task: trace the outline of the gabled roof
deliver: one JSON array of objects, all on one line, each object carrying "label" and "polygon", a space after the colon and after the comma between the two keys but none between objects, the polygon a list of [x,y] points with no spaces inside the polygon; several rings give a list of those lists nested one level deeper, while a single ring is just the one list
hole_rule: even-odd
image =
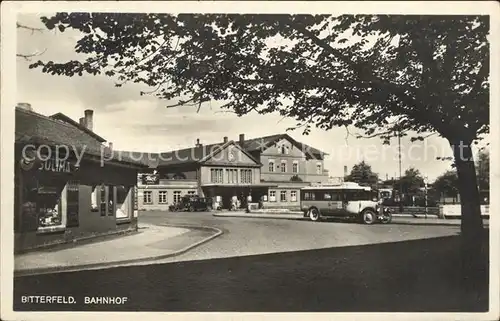
[{"label": "gabled roof", "polygon": [[244,149],[250,152],[262,152],[273,145],[280,140],[285,139],[289,141],[296,147],[302,151],[310,157],[315,158],[323,159],[323,156],[328,154],[315,148],[303,143],[299,142],[287,134],[277,134],[245,140],[243,145]]},{"label": "gabled roof", "polygon": [[106,140],[92,131],[86,127],[75,121],[66,115],[62,113],[58,113],[54,114],[49,117],[51,118],[63,121],[68,123],[74,126],[92,136],[101,142],[105,142]]},{"label": "gabled roof", "polygon": [[326,153],[310,146],[297,141],[287,134],[278,134],[274,135],[245,140],[242,146],[232,140],[225,143],[216,143],[166,152],[158,153],[137,152],[127,151],[115,151],[123,157],[129,157],[153,169],[158,167],[191,164],[200,164],[207,160],[221,150],[230,145],[234,145],[238,148],[247,156],[257,164],[262,165],[252,154],[252,152],[262,152],[281,139],[287,139],[298,148],[304,152],[308,157],[322,159]]},{"label": "gabled roof", "polygon": [[159,158],[159,154],[155,153],[140,152],[128,151],[114,150],[113,152],[115,158],[120,159],[124,158],[125,159],[131,159],[135,161],[139,162],[149,168],[153,169],[157,167],[158,165]]},{"label": "gabled roof", "polygon": [[246,150],[231,140],[225,143],[218,143],[189,148],[162,153],[158,154],[158,166],[168,166],[180,164],[193,163],[202,163],[208,160],[217,153],[222,150],[231,145],[235,146],[239,149],[248,157],[257,164],[262,164],[257,160]]},{"label": "gabled roof", "polygon": [[[28,144],[45,144],[51,146],[62,145],[66,146],[71,150],[81,152],[94,157],[102,157],[101,152],[102,145],[100,140],[76,127],[69,123],[16,107],[15,120],[15,143]],[[141,163],[127,157],[118,160],[116,157],[111,158],[108,149],[104,149],[103,154],[106,159],[116,162],[121,162],[134,165],[140,165],[141,168],[145,166]]]}]

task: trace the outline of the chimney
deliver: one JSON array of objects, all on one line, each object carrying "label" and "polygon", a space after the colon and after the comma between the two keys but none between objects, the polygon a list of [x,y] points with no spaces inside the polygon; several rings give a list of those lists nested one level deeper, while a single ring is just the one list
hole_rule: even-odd
[{"label": "chimney", "polygon": [[203,145],[200,143],[200,139],[198,138],[197,138],[195,147],[196,145],[196,147],[200,147]]},{"label": "chimney", "polygon": [[33,111],[33,109],[31,105],[32,104],[27,103],[23,103],[22,102],[18,103],[16,107],[20,108],[21,109],[29,111]]},{"label": "chimney", "polygon": [[223,139],[223,143],[227,143],[228,142],[228,138],[226,135]]},{"label": "chimney", "polygon": [[84,116],[83,118],[82,116],[79,120],[79,124],[84,127],[86,127],[85,120]]},{"label": "chimney", "polygon": [[344,177],[348,176],[348,167],[346,166],[344,166]]},{"label": "chimney", "polygon": [[87,129],[91,130],[92,132],[93,128],[93,110],[88,109],[84,111],[85,118],[85,122]]},{"label": "chimney", "polygon": [[244,134],[240,134],[239,137],[239,142],[240,146],[243,146],[245,138],[245,135]]}]

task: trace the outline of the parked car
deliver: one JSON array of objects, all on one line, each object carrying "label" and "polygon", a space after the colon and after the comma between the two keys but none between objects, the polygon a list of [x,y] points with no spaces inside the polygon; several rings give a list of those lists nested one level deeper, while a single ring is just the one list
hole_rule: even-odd
[{"label": "parked car", "polygon": [[169,210],[174,211],[187,211],[191,212],[200,211],[207,211],[211,210],[211,202],[209,199],[201,197],[197,195],[186,195],[181,198],[180,202],[174,204],[169,207]]}]

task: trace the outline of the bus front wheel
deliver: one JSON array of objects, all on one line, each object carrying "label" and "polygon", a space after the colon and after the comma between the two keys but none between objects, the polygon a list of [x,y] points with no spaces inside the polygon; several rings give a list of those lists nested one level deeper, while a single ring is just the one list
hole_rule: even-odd
[{"label": "bus front wheel", "polygon": [[320,215],[318,209],[314,208],[310,208],[308,212],[309,219],[312,221],[319,221],[320,219]]}]

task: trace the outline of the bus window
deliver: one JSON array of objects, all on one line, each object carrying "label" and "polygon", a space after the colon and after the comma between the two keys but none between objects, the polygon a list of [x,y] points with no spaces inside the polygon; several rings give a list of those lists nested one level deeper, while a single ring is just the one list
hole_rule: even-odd
[{"label": "bus window", "polygon": [[314,192],[310,192],[306,191],[307,192],[304,192],[303,200],[315,200],[316,198],[315,199],[315,194]]},{"label": "bus window", "polygon": [[341,193],[342,195],[341,191],[335,191],[335,190],[331,192],[331,201],[340,201],[342,200]]},{"label": "bus window", "polygon": [[330,193],[326,192],[322,193],[322,195],[323,197],[321,199],[326,201],[330,201],[332,197]]},{"label": "bus window", "polygon": [[344,200],[347,201],[353,201],[368,200],[372,200],[372,196],[370,192],[362,190],[352,190],[350,191],[346,191],[344,194]]}]

